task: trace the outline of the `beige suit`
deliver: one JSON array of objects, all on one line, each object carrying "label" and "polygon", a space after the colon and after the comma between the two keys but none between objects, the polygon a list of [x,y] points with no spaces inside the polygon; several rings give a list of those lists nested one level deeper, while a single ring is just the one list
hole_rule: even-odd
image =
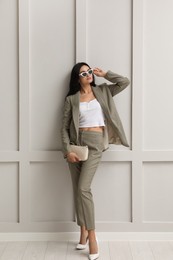
[{"label": "beige suit", "polygon": [[[108,84],[104,83],[95,87],[92,87],[95,96],[102,108],[105,118],[105,122],[106,126],[104,130],[104,151],[108,148],[109,144],[121,144],[125,146],[129,146],[126,138],[122,124],[115,106],[113,98],[111,98],[123,90],[128,86],[130,82],[129,82],[128,78],[121,76],[110,71],[109,70],[104,78],[108,80],[114,84]],[[61,135],[62,133],[62,149],[65,156],[70,150],[70,143],[78,144],[79,122],[79,91],[74,95],[68,96],[65,101],[62,128]]]},{"label": "beige suit", "polygon": [[95,229],[94,204],[91,189],[91,184],[96,171],[102,156],[102,151],[108,148],[109,143],[116,144],[121,144],[128,146],[122,124],[117,111],[112,97],[120,92],[127,87],[129,83],[128,79],[112,72],[108,71],[105,78],[113,83],[109,85],[105,83],[101,85],[92,88],[95,96],[102,108],[105,119],[104,133],[88,131],[79,131],[79,92],[66,98],[64,109],[62,128],[62,134],[63,152],[65,157],[68,152],[70,152],[70,143],[88,146],[89,152],[88,158],[85,162],[72,163],[68,162],[71,175],[74,194],[75,207],[77,218],[77,224],[80,226],[85,226],[87,230],[91,230]]}]

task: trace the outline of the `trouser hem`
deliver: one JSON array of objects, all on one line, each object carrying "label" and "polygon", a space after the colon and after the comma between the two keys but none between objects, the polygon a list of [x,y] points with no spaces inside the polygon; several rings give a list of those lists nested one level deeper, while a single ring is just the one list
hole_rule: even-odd
[{"label": "trouser hem", "polygon": [[77,223],[77,225],[81,227],[81,226],[85,226],[86,230],[95,230],[95,226],[93,227],[88,227],[84,224]]}]

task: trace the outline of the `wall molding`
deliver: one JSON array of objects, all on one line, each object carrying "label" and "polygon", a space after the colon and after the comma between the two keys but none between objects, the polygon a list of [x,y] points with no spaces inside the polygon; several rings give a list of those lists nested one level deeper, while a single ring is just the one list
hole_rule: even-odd
[{"label": "wall molding", "polygon": [[[101,241],[107,241],[111,240],[118,241],[131,241],[135,240],[139,241],[143,241],[147,240],[152,241],[168,241],[173,240],[173,232],[97,232],[98,239]],[[75,240],[77,241],[79,237],[79,233],[77,232],[68,232],[60,233],[62,232],[58,232],[56,233],[0,233],[0,241],[8,241],[6,242],[13,241],[64,241]]]}]

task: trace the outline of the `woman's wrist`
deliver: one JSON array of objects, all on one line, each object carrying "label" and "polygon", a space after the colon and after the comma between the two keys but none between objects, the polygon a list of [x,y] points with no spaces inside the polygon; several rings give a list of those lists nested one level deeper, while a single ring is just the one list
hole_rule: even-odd
[{"label": "woman's wrist", "polygon": [[104,79],[107,73],[107,71],[105,72],[104,70],[103,75]]},{"label": "woman's wrist", "polygon": [[107,73],[108,72],[101,70],[103,69],[98,68],[94,68],[93,71],[96,76],[101,77],[105,77]]},{"label": "woman's wrist", "polygon": [[65,154],[65,158],[69,157],[70,153],[71,153],[73,152],[68,152]]}]

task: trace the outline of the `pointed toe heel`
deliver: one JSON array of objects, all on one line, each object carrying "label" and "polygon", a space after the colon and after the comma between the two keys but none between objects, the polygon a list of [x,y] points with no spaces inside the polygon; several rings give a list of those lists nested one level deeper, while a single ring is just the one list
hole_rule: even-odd
[{"label": "pointed toe heel", "polygon": [[78,250],[82,250],[86,249],[87,245],[88,244],[79,244],[81,243],[77,244],[76,249]]},{"label": "pointed toe heel", "polygon": [[79,250],[83,250],[87,248],[88,243],[88,239],[87,238],[86,244],[79,244],[81,243],[77,244],[76,249]]},{"label": "pointed toe heel", "polygon": [[99,258],[99,253],[95,254],[89,254],[89,260],[95,260]]}]

